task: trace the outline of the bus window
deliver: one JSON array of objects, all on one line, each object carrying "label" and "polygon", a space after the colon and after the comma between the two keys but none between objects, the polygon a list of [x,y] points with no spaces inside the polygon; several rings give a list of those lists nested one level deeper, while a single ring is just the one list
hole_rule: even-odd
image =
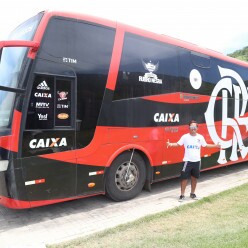
[{"label": "bus window", "polygon": [[26,126],[26,129],[52,129],[61,127],[66,128],[72,128],[72,109],[71,100],[72,88],[71,81],[58,78],[55,78],[51,76],[37,76],[34,82],[29,104]]},{"label": "bus window", "polygon": [[54,123],[54,77],[48,76],[37,76],[34,81],[30,99],[28,110],[26,126],[26,129],[53,129]]},{"label": "bus window", "polygon": [[[217,70],[218,67],[213,66],[213,61],[209,56],[184,49],[180,49],[180,63],[181,85],[181,91],[187,93],[202,95],[210,95],[215,85],[218,80],[218,76],[219,74]],[[192,72],[196,72],[196,77],[200,83],[199,87],[195,87],[194,83],[190,81],[190,76]]]},{"label": "bus window", "polygon": [[116,100],[160,94],[179,91],[180,87],[178,77],[178,65],[177,52],[176,48],[170,45],[142,37],[131,34],[126,34],[124,42],[123,50],[119,72],[117,82],[114,98]]},{"label": "bus window", "polygon": [[55,126],[58,127],[70,127],[72,118],[71,117],[72,113],[71,98],[72,89],[71,91],[71,81],[57,79],[56,82],[56,96],[55,103],[56,101],[55,114]]},{"label": "bus window", "polygon": [[[102,104],[103,97],[107,80],[115,35],[114,29],[91,23],[73,19],[64,19],[60,17],[53,17],[49,22],[42,44],[42,49],[39,56],[46,61],[51,61],[55,62],[48,68],[47,62],[36,69],[39,73],[48,71],[52,74],[73,76],[76,78],[77,86],[75,86],[76,96],[75,98],[77,107],[76,115],[77,129],[77,147],[80,148],[87,146],[93,138]],[[55,119],[55,127],[61,127],[70,125],[70,117],[65,120],[57,119],[59,112]],[[67,117],[67,113],[64,108],[61,114],[65,113],[62,118]],[[59,102],[55,104],[61,104]]]},{"label": "bus window", "polygon": [[210,68],[211,64],[210,63],[211,61],[209,56],[203,54],[197,53],[192,51],[191,54],[191,59],[193,64],[198,67],[205,68]]}]

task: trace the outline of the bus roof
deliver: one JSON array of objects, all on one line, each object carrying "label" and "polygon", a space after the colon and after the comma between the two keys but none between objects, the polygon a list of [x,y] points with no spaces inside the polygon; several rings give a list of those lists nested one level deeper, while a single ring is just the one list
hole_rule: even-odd
[{"label": "bus roof", "polygon": [[134,27],[129,25],[106,19],[85,14],[79,13],[60,11],[53,11],[45,10],[44,15],[45,22],[48,22],[51,17],[56,16],[66,17],[89,22],[98,24],[109,27],[118,29],[124,32],[132,33],[159,41],[167,43],[196,52],[204,54],[213,57],[232,63],[240,65],[248,68],[248,63],[225,55],[219,52],[206,48],[201,47],[195,44],[185,41],[171,37],[167,35],[154,33],[140,28]]}]

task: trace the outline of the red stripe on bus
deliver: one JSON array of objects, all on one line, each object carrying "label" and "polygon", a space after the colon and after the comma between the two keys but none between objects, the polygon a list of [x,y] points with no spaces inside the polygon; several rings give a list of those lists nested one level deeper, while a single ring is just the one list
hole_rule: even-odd
[{"label": "red stripe on bus", "polygon": [[8,208],[15,209],[24,209],[42,206],[49,205],[62,202],[89,197],[97,195],[105,194],[105,192],[99,192],[99,193],[87,195],[88,196],[81,196],[66,198],[57,199],[53,200],[48,200],[30,201],[26,201],[18,200],[2,196],[0,196],[0,205],[4,206]]},{"label": "red stripe on bus", "polygon": [[109,90],[114,90],[115,88],[118,74],[120,62],[122,50],[124,37],[124,30],[120,28],[118,28],[116,32],[115,40],[114,45],[111,61],[110,66],[107,82],[106,88],[111,89]]},{"label": "red stripe on bus", "polygon": [[[180,92],[176,92],[176,93],[163,94],[151,96],[148,96],[142,97],[143,99],[151,101],[167,103],[182,104],[191,104],[206,103],[210,101],[211,96],[204,95],[192,94]],[[222,98],[220,97],[216,97],[217,100],[219,100]]]},{"label": "red stripe on bus", "polygon": [[[166,149],[166,142],[165,137],[172,142],[177,142],[183,133],[188,132],[188,124],[177,126],[167,126],[131,128],[125,127],[97,127],[95,133],[95,137],[91,143],[86,148],[69,151],[40,155],[38,157],[70,163],[75,163],[79,165],[96,166],[101,166],[108,167],[118,155],[127,150],[135,148],[143,152],[149,159],[151,166],[161,165],[161,161],[164,161],[163,152],[159,153],[157,152],[164,144],[164,149]],[[180,162],[183,156],[183,148],[178,148],[176,153],[173,152],[167,153],[167,157],[166,161],[172,161],[167,164]],[[199,123],[199,134],[207,134],[207,127],[205,123]],[[214,123],[218,134],[221,134],[222,128],[222,121]],[[203,147],[203,154],[215,154],[219,149],[213,149],[206,151]],[[228,132],[227,139],[231,138],[233,134],[232,132]],[[206,136],[206,141],[210,142],[210,137]],[[172,131],[176,128],[177,131]]]},{"label": "red stripe on bus", "polygon": [[45,179],[37,179],[39,180],[35,180],[35,184],[40,184],[45,183]]}]

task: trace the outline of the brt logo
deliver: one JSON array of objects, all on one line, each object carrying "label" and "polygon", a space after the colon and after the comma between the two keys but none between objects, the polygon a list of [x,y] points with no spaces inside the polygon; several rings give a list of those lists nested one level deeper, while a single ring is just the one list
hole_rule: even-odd
[{"label": "brt logo", "polygon": [[[248,117],[245,117],[248,98],[248,94],[247,89],[244,82],[239,74],[231,69],[223,68],[219,66],[218,68],[220,73],[221,78],[214,88],[209,102],[208,107],[205,113],[205,118],[209,134],[215,144],[220,143],[222,149],[226,149],[232,147],[230,158],[231,161],[238,161],[238,152],[240,152],[242,158],[246,158],[248,151],[248,147],[244,146],[240,129],[240,125],[242,128],[242,130],[248,130]],[[216,129],[215,122],[215,114],[214,116],[216,99],[219,94],[222,94],[222,111],[221,134],[218,134]],[[234,110],[234,115],[231,119],[228,115],[228,109],[230,106],[230,102],[228,105],[228,93],[232,98],[234,105],[230,107]],[[227,162],[226,157],[226,151],[221,149],[218,161],[219,164],[223,164]],[[230,136],[230,131],[229,133],[228,130],[232,130]],[[231,83],[235,81],[235,84]]]},{"label": "brt logo", "polygon": [[67,141],[65,137],[61,138],[56,138],[38,139],[32,139],[29,144],[29,146],[31,149],[46,148],[51,148],[58,147],[67,146]]}]

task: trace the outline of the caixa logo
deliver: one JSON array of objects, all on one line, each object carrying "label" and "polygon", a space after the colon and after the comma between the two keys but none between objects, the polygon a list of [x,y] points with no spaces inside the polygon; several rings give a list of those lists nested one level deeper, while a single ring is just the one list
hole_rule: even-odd
[{"label": "caixa logo", "polygon": [[[222,149],[226,149],[232,147],[231,155],[229,159],[232,161],[238,161],[238,152],[240,152],[242,158],[246,158],[248,151],[248,147],[245,147],[243,142],[240,127],[243,130],[248,130],[248,117],[245,117],[246,110],[248,98],[248,94],[247,89],[244,82],[238,73],[230,69],[220,67],[218,67],[220,74],[221,78],[219,82],[215,86],[210,99],[207,110],[205,113],[205,118],[208,130],[211,137],[214,143],[220,143]],[[216,113],[216,102],[217,96],[222,96],[222,116],[221,129],[218,135],[215,124],[215,117],[214,113]],[[221,149],[219,157],[218,163],[223,164],[227,162],[226,157],[226,151]],[[228,100],[228,93],[231,97],[231,100]],[[231,110],[232,111],[228,111],[230,106]],[[233,116],[229,115],[234,112]],[[230,102],[234,104],[232,106]],[[243,126],[246,128],[241,127]]]},{"label": "caixa logo", "polygon": [[31,149],[46,148],[51,148],[58,147],[67,146],[67,141],[65,137],[61,138],[56,138],[38,139],[33,139],[30,141],[29,146]]},{"label": "caixa logo", "polygon": [[161,122],[165,123],[166,122],[179,122],[179,114],[177,113],[155,113],[154,117],[154,121],[157,122]]}]

